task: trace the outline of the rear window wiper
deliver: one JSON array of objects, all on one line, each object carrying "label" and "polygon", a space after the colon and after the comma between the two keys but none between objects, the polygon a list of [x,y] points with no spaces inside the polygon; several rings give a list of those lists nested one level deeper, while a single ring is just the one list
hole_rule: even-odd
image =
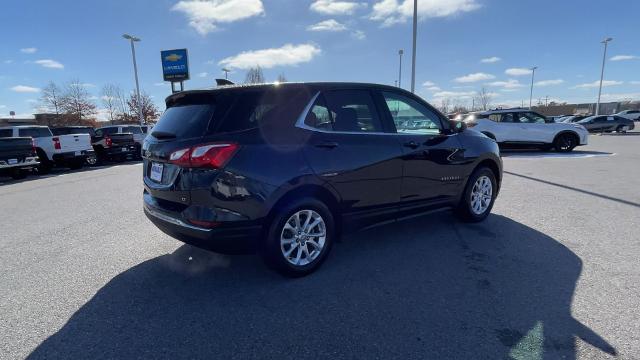
[{"label": "rear window wiper", "polygon": [[176,135],[173,133],[161,131],[154,131],[150,134],[154,137],[158,139],[169,139],[176,138]]}]

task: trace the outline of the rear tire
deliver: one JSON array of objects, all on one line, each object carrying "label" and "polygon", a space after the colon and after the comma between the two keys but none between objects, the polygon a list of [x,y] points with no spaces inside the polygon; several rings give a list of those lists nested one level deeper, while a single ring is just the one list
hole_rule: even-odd
[{"label": "rear tire", "polygon": [[626,133],[625,127],[621,125],[617,127],[616,130],[617,133]]},{"label": "rear tire", "polygon": [[561,134],[556,137],[554,141],[554,147],[557,152],[570,152],[578,145],[578,141],[575,135],[564,133],[566,134]]},{"label": "rear tire", "polygon": [[464,222],[479,222],[485,219],[490,213],[494,204],[497,193],[497,182],[496,177],[492,170],[486,167],[480,167],[473,172],[468,181],[461,199],[455,211],[456,215]]},{"label": "rear tire", "polygon": [[332,213],[324,203],[311,198],[303,198],[294,201],[287,205],[273,217],[260,251],[265,263],[270,267],[288,277],[299,277],[307,275],[313,272],[323,263],[331,249],[335,236],[335,223]]}]

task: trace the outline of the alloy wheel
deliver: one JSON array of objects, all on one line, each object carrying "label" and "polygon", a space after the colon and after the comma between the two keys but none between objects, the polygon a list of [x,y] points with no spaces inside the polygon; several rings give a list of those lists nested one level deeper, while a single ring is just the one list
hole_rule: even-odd
[{"label": "alloy wheel", "polygon": [[283,227],[280,238],[280,248],[285,259],[291,264],[295,266],[304,266],[309,264],[315,260],[321,254],[326,242],[326,225],[324,220],[320,214],[313,210],[304,209],[296,212],[286,221]]},{"label": "alloy wheel", "polygon": [[474,214],[479,215],[483,214],[489,207],[491,205],[493,192],[493,186],[491,181],[488,176],[483,175],[478,178],[474,184],[471,193],[471,209]]}]

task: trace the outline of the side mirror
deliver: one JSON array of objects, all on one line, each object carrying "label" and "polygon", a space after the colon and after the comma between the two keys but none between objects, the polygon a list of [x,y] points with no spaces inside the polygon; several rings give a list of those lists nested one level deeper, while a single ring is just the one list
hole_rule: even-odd
[{"label": "side mirror", "polygon": [[458,132],[456,133],[463,132],[466,128],[467,130],[467,125],[464,121],[460,121],[450,120],[450,126],[453,131],[454,132]]}]

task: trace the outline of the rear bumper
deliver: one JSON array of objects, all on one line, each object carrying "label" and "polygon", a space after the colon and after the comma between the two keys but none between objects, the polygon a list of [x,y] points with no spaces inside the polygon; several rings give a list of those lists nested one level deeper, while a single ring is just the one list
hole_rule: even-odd
[{"label": "rear bumper", "polygon": [[184,217],[181,212],[171,211],[161,208],[151,195],[145,192],[143,204],[144,212],[148,219],[162,231],[168,235],[182,242],[201,248],[221,253],[234,254],[252,253],[256,251],[259,237],[262,231],[262,225],[251,222],[222,222],[219,226],[210,229],[197,226],[190,224]]},{"label": "rear bumper", "polygon": [[13,164],[9,164],[8,161],[0,160],[0,174],[7,174],[17,170],[26,170],[36,168],[39,164],[38,157],[26,157],[23,161]]},{"label": "rear bumper", "polygon": [[77,160],[86,160],[86,157],[93,156],[94,152],[93,150],[83,150],[81,151],[77,151],[55,154],[53,156],[53,161],[57,163],[65,163]]},{"label": "rear bumper", "polygon": [[137,152],[136,151],[137,148],[135,144],[132,144],[128,145],[114,145],[108,148],[104,148],[104,155],[109,157],[124,156],[133,155]]}]

